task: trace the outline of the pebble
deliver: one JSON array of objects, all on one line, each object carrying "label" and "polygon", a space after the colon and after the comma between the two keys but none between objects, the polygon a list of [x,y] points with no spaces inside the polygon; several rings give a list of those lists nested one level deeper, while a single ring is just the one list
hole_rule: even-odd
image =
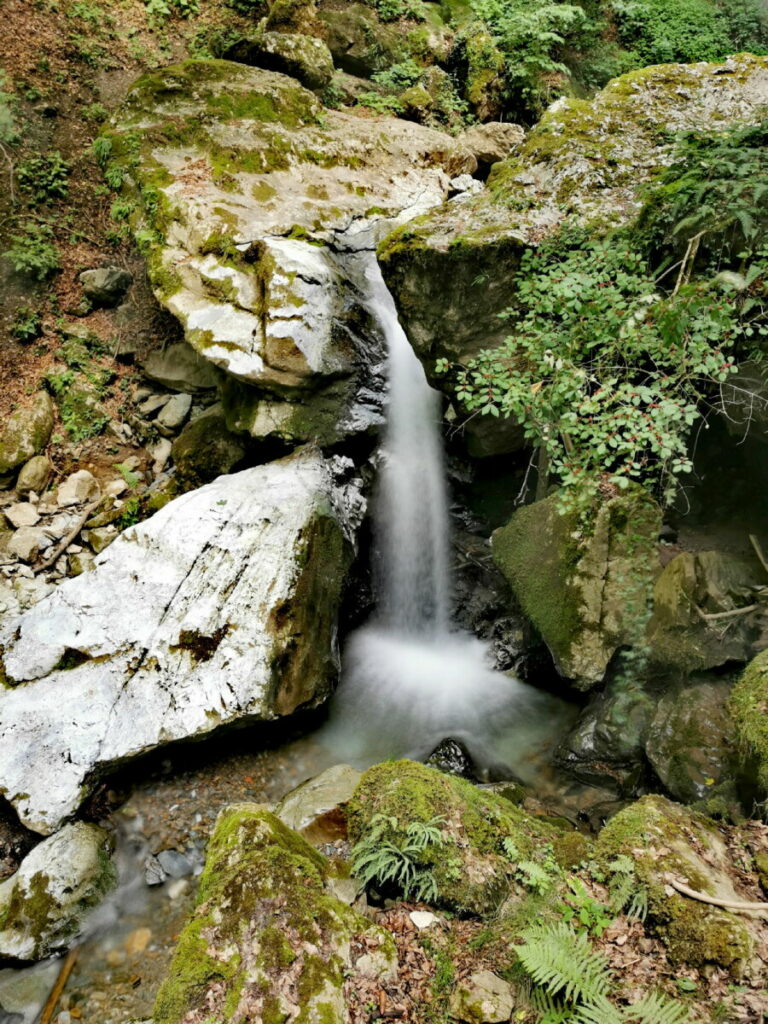
[{"label": "pebble", "polygon": [[127,937],[124,943],[124,949],[128,955],[136,955],[145,951],[152,938],[152,931],[146,927],[141,927],[131,932]]},{"label": "pebble", "polygon": [[439,923],[439,919],[434,913],[423,911],[412,911],[409,915],[410,919],[419,930],[424,930],[433,926]]},{"label": "pebble", "polygon": [[161,865],[156,856],[149,856],[144,863],[144,869],[145,881],[148,886],[160,885],[166,881],[166,875]]},{"label": "pebble", "polygon": [[170,900],[175,900],[181,897],[185,893],[189,886],[189,883],[187,879],[176,879],[167,886],[167,894]]},{"label": "pebble", "polygon": [[168,849],[162,851],[157,854],[157,860],[167,876],[173,879],[179,879],[193,874],[193,865],[186,856],[175,850]]}]

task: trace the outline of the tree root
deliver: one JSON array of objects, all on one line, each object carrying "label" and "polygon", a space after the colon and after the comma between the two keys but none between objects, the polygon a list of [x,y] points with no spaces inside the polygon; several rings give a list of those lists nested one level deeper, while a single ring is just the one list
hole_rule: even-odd
[{"label": "tree root", "polygon": [[676,891],[695,900],[715,906],[739,912],[753,912],[768,913],[768,902],[754,902],[735,900],[725,900],[699,892],[680,882],[671,875],[667,874],[664,880]]}]

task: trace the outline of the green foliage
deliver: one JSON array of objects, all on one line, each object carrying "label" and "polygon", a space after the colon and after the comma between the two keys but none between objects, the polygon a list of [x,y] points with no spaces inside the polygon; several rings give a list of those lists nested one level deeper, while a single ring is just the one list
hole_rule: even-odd
[{"label": "green foliage", "polygon": [[582,925],[590,934],[599,937],[612,922],[614,917],[609,908],[591,897],[580,879],[574,876],[568,879],[568,885],[571,891],[559,909],[563,921],[567,924],[572,924],[577,928]]},{"label": "green foliage", "polygon": [[41,281],[47,278],[60,267],[59,253],[53,240],[53,232],[50,226],[33,221],[28,221],[22,225],[22,232],[11,235],[11,246],[3,254],[10,262],[15,271]]},{"label": "green foliage", "polygon": [[399,92],[415,84],[421,76],[424,69],[412,59],[408,59],[393,65],[387,70],[375,73],[371,76],[372,81],[384,89],[395,92]]},{"label": "green foliage", "polygon": [[227,5],[239,13],[245,15],[257,14],[262,12],[265,5],[263,0],[226,0]]},{"label": "green foliage", "polygon": [[140,478],[127,466],[121,463],[114,465],[127,485],[131,488],[135,488],[140,481]]},{"label": "green foliage", "polygon": [[104,135],[96,137],[93,141],[92,146],[92,151],[101,168],[105,167],[113,149],[113,143],[111,137]]},{"label": "green foliage", "polygon": [[425,15],[422,0],[371,0],[371,4],[377,12],[381,20],[385,22],[400,20],[411,20],[424,21]]},{"label": "green foliage", "polygon": [[[455,372],[456,396],[469,412],[515,418],[534,447],[545,450],[551,472],[573,498],[591,497],[600,484],[621,490],[638,481],[667,502],[674,497],[681,477],[692,469],[687,440],[707,401],[736,368],[736,356],[757,329],[747,295],[704,281],[686,285],[670,296],[661,295],[641,248],[628,232],[593,241],[581,230],[569,230],[522,257],[514,306],[504,314],[513,331],[500,348],[485,352]],[[448,372],[449,366],[444,360],[437,363],[437,372]]]},{"label": "green foliage", "polygon": [[79,385],[77,372],[71,368],[61,372],[49,372],[44,379],[49,390],[56,398],[63,424],[73,442],[79,442],[100,434],[110,417],[99,413],[92,393]]},{"label": "green foliage", "polygon": [[630,916],[645,920],[648,908],[648,888],[640,882],[637,876],[635,863],[629,856],[622,854],[609,863],[608,868],[609,875],[608,882],[611,909],[616,913],[624,911]]},{"label": "green foliage", "polygon": [[144,0],[148,19],[156,21],[164,21],[173,14],[186,18],[199,12],[199,0]]},{"label": "green foliage", "polygon": [[436,816],[427,822],[413,821],[406,827],[403,839],[399,845],[385,837],[398,829],[397,819],[379,814],[372,817],[365,835],[355,844],[351,852],[352,870],[365,884],[393,884],[409,899],[428,902],[434,901],[438,895],[437,884],[432,870],[422,862],[422,856],[428,848],[443,846],[443,837],[439,826],[444,819]]},{"label": "green foliage", "polygon": [[402,102],[396,97],[376,92],[369,91],[359,95],[357,101],[359,106],[364,106],[378,113],[383,114],[399,115],[403,113],[405,108]]},{"label": "green foliage", "polygon": [[17,177],[20,187],[37,203],[47,203],[66,196],[68,189],[69,166],[57,150],[47,155],[31,157],[20,164],[17,170]]},{"label": "green foliage", "polygon": [[28,306],[22,306],[17,309],[10,328],[11,335],[21,342],[28,343],[39,337],[42,330],[42,318],[39,312]]},{"label": "green foliage", "polygon": [[522,932],[523,944],[516,949],[521,964],[536,986],[531,1001],[541,1014],[540,1024],[690,1024],[690,1015],[686,1007],[659,994],[649,992],[630,1006],[620,1006],[611,1000],[613,983],[606,958],[592,947],[586,932],[576,932],[563,922],[536,925]]},{"label": "green foliage", "polygon": [[141,519],[141,504],[139,499],[134,497],[129,499],[125,502],[120,515],[116,521],[117,529],[124,530],[138,523]]}]

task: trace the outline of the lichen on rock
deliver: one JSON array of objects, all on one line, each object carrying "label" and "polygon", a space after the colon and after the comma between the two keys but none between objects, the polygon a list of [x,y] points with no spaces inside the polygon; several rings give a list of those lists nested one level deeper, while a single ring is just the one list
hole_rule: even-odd
[{"label": "lichen on rock", "polygon": [[225,1019],[231,1024],[257,1020],[273,1024],[289,1019],[297,1024],[343,1024],[346,1019],[343,992],[344,980],[355,972],[354,940],[365,939],[365,948],[375,956],[365,958],[365,968],[386,976],[396,970],[397,956],[391,936],[326,891],[333,874],[329,861],[262,806],[242,803],[222,811],[209,844],[195,911],[182,933],[167,977],[158,994],[153,1017],[155,1024],[174,1024],[201,1019]]}]

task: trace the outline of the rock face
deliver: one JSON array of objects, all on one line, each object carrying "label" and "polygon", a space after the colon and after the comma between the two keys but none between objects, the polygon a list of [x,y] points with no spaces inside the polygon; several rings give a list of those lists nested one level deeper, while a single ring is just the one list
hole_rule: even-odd
[{"label": "rock face", "polygon": [[750,896],[739,891],[740,878],[733,868],[733,854],[726,845],[715,823],[659,796],[648,796],[624,809],[607,824],[598,837],[596,851],[598,858],[606,862],[620,855],[632,856],[638,881],[647,891],[648,922],[665,944],[672,962],[701,966],[715,964],[738,976],[750,970],[750,961],[756,945],[764,942],[768,931],[764,922],[697,901],[677,893],[668,883],[671,878],[705,894],[727,901],[750,900]]},{"label": "rock face", "polygon": [[54,419],[54,406],[49,394],[41,391],[35,395],[30,405],[21,408],[12,413],[0,430],[0,477],[14,470],[40,452],[48,442],[53,429]]},{"label": "rock face", "polygon": [[653,613],[648,625],[648,640],[654,661],[690,672],[720,666],[732,660],[745,662],[763,643],[758,643],[762,627],[762,618],[758,608],[754,614],[709,618],[750,606],[753,602],[752,591],[762,584],[762,571],[758,563],[716,551],[705,551],[697,553],[683,552],[667,565],[654,586]]},{"label": "rock face", "polygon": [[344,808],[351,798],[362,773],[348,765],[340,764],[327,769],[318,776],[303,783],[284,797],[276,808],[275,813],[284,824],[298,832],[315,845],[320,841],[329,842],[346,836],[346,820]]},{"label": "rock face", "polygon": [[581,524],[577,513],[561,513],[559,494],[518,510],[507,525],[493,533],[492,543],[494,558],[509,582],[522,607],[550,649],[559,671],[580,689],[588,689],[600,682],[617,648],[642,641],[656,565],[656,542],[661,522],[660,508],[640,489],[607,501],[592,512],[588,525]]},{"label": "rock face", "polygon": [[154,1024],[181,1024],[190,1020],[289,1021],[299,1024],[343,1024],[347,1019],[344,994],[345,978],[353,986],[356,973],[393,978],[397,969],[397,953],[391,936],[329,893],[334,874],[327,859],[260,805],[240,804],[223,810],[209,845],[194,915],[181,934],[168,977],[158,993],[153,1016]]},{"label": "rock face", "polygon": [[751,752],[756,763],[756,775],[758,783],[763,791],[768,792],[768,651],[764,651],[751,661],[734,688],[730,703],[730,710],[734,719],[737,737],[745,749]]},{"label": "rock face", "polygon": [[153,518],[124,532],[96,560],[94,570],[64,583],[17,620],[3,620],[5,681],[12,687],[0,689],[0,792],[14,804],[22,820],[38,832],[50,833],[78,807],[97,773],[163,743],[204,734],[223,724],[249,718],[271,719],[325,698],[337,672],[336,615],[351,550],[328,463],[312,449],[286,459],[217,480],[166,505]]},{"label": "rock face", "polygon": [[189,61],[142,76],[132,89],[111,138],[113,164],[123,169],[127,185],[144,204],[141,226],[153,230],[148,272],[158,300],[181,321],[191,347],[244,386],[227,396],[229,429],[296,442],[311,439],[327,444],[379,424],[382,354],[343,249],[372,248],[382,233],[444,200],[451,176],[475,168],[475,158],[448,135],[404,121],[366,119],[322,108],[315,95],[285,75],[228,61]]},{"label": "rock face", "polygon": [[401,849],[412,842],[412,834],[406,831],[413,823],[438,827],[440,840],[428,844],[412,855],[416,880],[430,876],[435,882],[428,903],[465,913],[482,914],[495,910],[507,895],[517,862],[531,859],[533,851],[551,842],[557,857],[566,867],[582,858],[586,844],[578,834],[560,831],[552,825],[531,816],[501,796],[481,790],[464,780],[446,775],[430,767],[405,760],[377,765],[365,772],[346,811],[351,841],[360,842],[375,833],[376,842],[390,842]]},{"label": "rock face", "polygon": [[321,90],[329,84],[334,72],[333,59],[328,47],[319,39],[307,35],[264,31],[239,41],[224,54],[227,59],[288,75],[295,78],[311,90]]},{"label": "rock face", "polygon": [[78,822],[68,826],[33,849],[24,860],[16,873],[0,885],[0,956],[24,960],[41,959],[63,948],[77,934],[85,914],[99,903],[116,883],[117,875],[110,857],[109,836],[95,825]]},{"label": "rock face", "polygon": [[741,54],[722,64],[666,65],[646,68],[617,78],[592,100],[564,99],[554,104],[510,159],[494,164],[485,191],[460,203],[449,202],[392,235],[381,247],[382,267],[410,339],[430,372],[437,357],[461,360],[501,341],[506,332],[497,315],[512,302],[512,285],[522,252],[556,231],[568,215],[585,223],[598,222],[597,229],[633,220],[640,207],[639,193],[653,171],[669,160],[671,134],[680,130],[720,129],[739,122],[759,123],[768,99],[768,59]]}]

